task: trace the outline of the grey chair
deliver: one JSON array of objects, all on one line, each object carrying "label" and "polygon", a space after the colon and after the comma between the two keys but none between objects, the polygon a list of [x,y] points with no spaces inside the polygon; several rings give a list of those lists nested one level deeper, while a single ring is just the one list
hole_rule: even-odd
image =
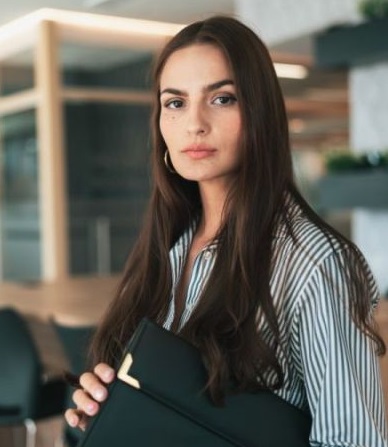
[{"label": "grey chair", "polygon": [[18,312],[10,308],[2,308],[0,312],[0,357],[1,361],[0,374],[0,426],[8,426],[14,428],[23,424],[26,429],[26,447],[35,447],[36,441],[36,421],[42,419],[62,413],[65,406],[65,396],[66,386],[62,379],[46,382],[44,379],[43,370],[38,352],[25,320]]},{"label": "grey chair", "polygon": [[[85,371],[87,367],[87,353],[90,341],[95,331],[96,327],[93,325],[83,325],[75,324],[53,319],[52,323],[65,352],[70,368],[70,373],[76,377]],[[68,447],[73,447],[77,445],[82,435],[81,431],[66,425],[63,434],[63,440]],[[69,386],[67,397],[67,407],[73,407],[72,395],[73,389]]]}]

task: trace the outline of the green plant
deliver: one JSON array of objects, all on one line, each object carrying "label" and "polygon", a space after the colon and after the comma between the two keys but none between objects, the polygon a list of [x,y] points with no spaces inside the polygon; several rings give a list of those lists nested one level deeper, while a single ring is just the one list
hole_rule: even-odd
[{"label": "green plant", "polygon": [[358,154],[346,151],[347,152],[337,152],[329,153],[326,158],[326,167],[329,172],[334,172],[356,170],[362,170],[380,168],[388,169],[388,152],[378,151],[374,151]]},{"label": "green plant", "polygon": [[388,0],[364,0],[359,3],[359,11],[365,18],[370,19],[388,17]]}]

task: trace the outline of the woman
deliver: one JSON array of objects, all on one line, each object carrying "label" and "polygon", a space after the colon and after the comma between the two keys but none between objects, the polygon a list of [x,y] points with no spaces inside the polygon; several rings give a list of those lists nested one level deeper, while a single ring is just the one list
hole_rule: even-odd
[{"label": "woman", "polygon": [[358,249],[321,220],[301,197],[294,184],[284,101],[268,51],[256,34],[235,19],[224,17],[214,17],[186,27],[168,43],[159,56],[154,72],[153,159],[154,186],[144,227],[128,261],[118,293],[100,327],[93,344],[94,371],[83,374],[79,380],[84,390],[76,390],[73,397],[77,407],[66,412],[68,424],[84,428],[88,417],[96,414],[107,393],[105,385],[114,379],[113,365],[120,359],[123,348],[142,317],[146,316],[183,336],[201,349],[209,373],[208,391],[213,401],[222,404],[226,382],[233,380],[240,390],[270,389],[290,403],[311,412],[313,421],[310,439],[312,446],[384,446],[387,433],[376,353],[384,353],[384,344],[374,328],[371,312],[377,302],[378,293],[370,271]]}]

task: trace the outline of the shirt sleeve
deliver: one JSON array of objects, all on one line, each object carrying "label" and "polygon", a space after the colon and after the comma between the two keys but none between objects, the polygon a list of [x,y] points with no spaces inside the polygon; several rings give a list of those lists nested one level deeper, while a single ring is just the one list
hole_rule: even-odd
[{"label": "shirt sleeve", "polygon": [[[373,341],[359,330],[353,321],[348,310],[349,298],[349,290],[348,283],[339,267],[339,255],[331,254],[319,265],[305,285],[299,299],[294,321],[293,340],[295,360],[305,386],[306,395],[313,418],[310,441],[312,447],[387,447],[387,429],[379,365]],[[371,308],[375,306],[378,293],[371,273],[369,278],[371,293]]]}]

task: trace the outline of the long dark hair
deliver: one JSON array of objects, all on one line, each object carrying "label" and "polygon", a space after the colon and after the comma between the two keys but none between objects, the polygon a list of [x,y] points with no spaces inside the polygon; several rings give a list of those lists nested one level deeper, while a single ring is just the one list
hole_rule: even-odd
[{"label": "long dark hair", "polygon": [[[356,291],[352,304],[352,316],[357,325],[376,342],[379,351],[384,352],[384,344],[369,320],[370,293],[358,250],[354,245],[332,229],[318,217],[300,195],[294,183],[286,113],[283,97],[268,50],[254,32],[233,18],[216,16],[187,26],[166,45],[159,55],[154,68],[154,98],[152,122],[153,141],[152,162],[154,182],[148,210],[141,233],[128,260],[118,292],[102,322],[95,337],[92,349],[94,363],[104,361],[113,364],[121,357],[123,347],[143,316],[162,324],[167,316],[172,284],[168,252],[177,239],[202,212],[198,185],[168,171],[162,159],[167,148],[159,128],[160,103],[159,98],[159,83],[161,74],[168,58],[176,51],[193,44],[213,44],[222,50],[232,69],[242,117],[241,166],[236,180],[228,195],[223,223],[217,235],[218,255],[209,281],[193,314],[179,334],[200,348],[209,372],[208,390],[214,402],[222,402],[227,384],[234,383],[238,389],[255,390],[265,387],[275,389],[283,384],[283,373],[276,353],[279,346],[279,328],[270,288],[271,267],[273,259],[273,233],[280,221],[289,222],[291,218],[286,198],[291,196],[299,205],[310,220],[319,226],[330,240],[334,237],[343,246],[347,248],[348,262],[358,268],[347,268],[347,274]],[[270,343],[261,335],[256,320],[259,311],[263,317],[272,337]],[[275,379],[270,382],[266,379],[270,371]]]}]

